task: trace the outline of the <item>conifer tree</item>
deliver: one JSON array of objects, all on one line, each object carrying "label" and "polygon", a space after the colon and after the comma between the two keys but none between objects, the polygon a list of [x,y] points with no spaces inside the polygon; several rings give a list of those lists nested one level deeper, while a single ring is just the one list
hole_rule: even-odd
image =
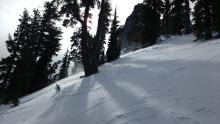
[{"label": "conifer tree", "polygon": [[156,10],[157,13],[161,13],[163,10],[162,5],[163,7],[163,1],[161,0],[144,0],[143,2],[144,4],[152,9]]},{"label": "conifer tree", "polygon": [[62,61],[60,60],[57,61],[52,64],[50,64],[48,68],[49,68],[48,74],[49,72],[48,80],[49,80],[48,84],[51,84],[59,80],[59,74],[56,73],[58,69],[58,68]]},{"label": "conifer tree", "polygon": [[68,77],[68,71],[70,62],[69,55],[69,50],[67,50],[64,57],[63,58],[61,64],[62,62],[62,64],[60,68],[59,77],[59,79],[62,79]]},{"label": "conifer tree", "polygon": [[71,62],[72,61],[74,64],[74,68],[72,68],[72,73],[74,73],[77,71],[75,70],[80,70],[82,66],[83,62],[82,64],[82,56],[81,52],[82,54],[81,43],[81,38],[82,32],[81,28],[79,28],[75,29],[75,30],[72,37],[71,38],[72,45],[71,46],[71,50],[69,54],[69,58]]},{"label": "conifer tree", "polygon": [[[213,26],[211,12],[211,4],[209,0],[197,0],[195,4],[193,16],[194,16],[194,33],[197,39],[197,40],[202,39],[207,40],[212,38],[212,28]],[[192,0],[194,1],[196,0]]]},{"label": "conifer tree", "polygon": [[80,46],[81,39],[81,35],[82,33],[80,28],[78,28],[73,34],[73,36],[71,38],[71,43],[72,41],[70,56],[69,56],[71,61],[72,61],[76,64],[74,65],[80,64],[82,63],[81,50],[81,44]]},{"label": "conifer tree", "polygon": [[91,16],[90,10],[94,8],[97,4],[100,5],[100,4],[99,0],[63,0],[63,5],[61,8],[61,14],[65,14],[68,19],[64,20],[64,24],[67,26],[68,24],[73,25],[77,23],[79,23],[81,26],[81,31],[82,31],[80,44],[81,48],[82,59],[83,67],[84,65],[85,76],[89,76],[93,74],[98,72],[98,59],[96,57],[97,42],[92,38],[91,40],[91,36],[88,31],[88,20]]},{"label": "conifer tree", "polygon": [[108,32],[108,30],[110,19],[111,6],[109,0],[102,0],[101,3],[99,17],[98,21],[98,25],[96,34],[95,39],[94,39],[97,44],[96,53],[96,57],[94,57],[98,59],[98,61],[97,61],[99,65],[104,64],[105,60],[105,47],[104,47],[106,40],[105,42],[106,36],[106,35]]},{"label": "conifer tree", "polygon": [[168,35],[171,34],[179,35],[184,34],[188,34],[192,32],[190,16],[191,15],[190,2],[189,0],[175,0],[169,1],[171,0],[165,0],[164,3],[164,8],[162,24],[162,31],[165,35],[168,34]]},{"label": "conifer tree", "polygon": [[[36,54],[39,50],[40,49],[36,48],[38,44],[39,34],[41,19],[40,11],[36,9],[34,9],[33,13],[33,17],[30,17],[29,31],[29,35],[27,32],[26,36],[27,40],[23,40],[22,43],[21,58],[17,67],[18,73],[14,75],[18,76],[18,78],[22,79],[21,81],[23,85],[21,87],[21,96],[34,92],[30,90],[32,85],[32,80],[35,75],[33,74],[34,72],[34,68],[36,64],[37,58]],[[17,75],[21,74],[20,75],[20,76]]]},{"label": "conifer tree", "polygon": [[7,43],[7,47],[8,51],[10,54],[11,55],[7,57],[2,59],[0,62],[0,76],[1,86],[3,89],[7,89],[10,83],[10,81],[13,71],[15,67],[15,64],[17,60],[16,56],[17,57],[15,49],[17,46],[17,45],[13,43],[13,40],[11,35],[9,33],[8,40],[5,42]]},{"label": "conifer tree", "polygon": [[14,46],[18,46],[14,49],[14,51],[16,58],[15,68],[14,68],[10,81],[9,88],[10,92],[14,98],[13,98],[15,102],[14,104],[17,105],[18,98],[26,94],[28,84],[27,79],[29,79],[28,70],[30,69],[29,62],[29,57],[31,56],[29,44],[30,28],[31,18],[29,15],[27,10],[25,9],[21,18],[20,20],[19,18],[20,23],[18,26],[18,27],[14,34],[14,38],[13,42]]},{"label": "conifer tree", "polygon": [[142,27],[148,30],[145,30],[144,34],[146,35],[146,41],[150,41],[146,44],[145,45],[147,46],[155,44],[157,39],[161,33],[161,20],[160,18],[162,14],[163,10],[163,4],[162,0],[144,0],[143,4],[145,5],[144,11],[145,13],[143,19],[145,21],[145,25]]},{"label": "conifer tree", "polygon": [[178,35],[182,34],[182,31],[184,27],[182,19],[183,11],[182,0],[174,0],[172,3],[173,7],[171,12],[172,16],[173,24],[173,34],[178,34]]},{"label": "conifer tree", "polygon": [[[8,51],[10,54],[11,55],[7,57],[2,59],[0,62],[0,82],[1,87],[0,88],[2,92],[1,92],[4,98],[2,98],[2,102],[6,104],[6,103],[14,101],[18,101],[18,98],[15,96],[13,90],[12,92],[11,81],[13,72],[16,66],[15,67],[17,59],[16,53],[14,48],[17,47],[16,44],[13,43],[13,40],[10,34],[9,33],[8,40],[5,42],[7,43],[7,47]],[[15,105],[18,103],[14,102]]]},{"label": "conifer tree", "polygon": [[191,24],[190,15],[191,15],[190,2],[189,0],[184,0],[183,11],[184,11],[183,16],[184,30],[183,34],[184,32],[184,34],[188,34],[192,32],[191,28]]},{"label": "conifer tree", "polygon": [[172,4],[172,8],[171,12],[173,27],[173,34],[181,35],[182,34],[187,34],[191,32],[191,28],[190,15],[190,10],[191,12],[190,7],[189,0],[173,0]]},{"label": "conifer tree", "polygon": [[4,84],[3,88],[6,89],[6,93],[8,97],[8,101],[12,101],[16,106],[19,103],[18,98],[39,89],[46,85],[47,85],[49,77],[52,71],[51,71],[55,66],[51,65],[52,58],[56,53],[59,49],[60,45],[59,42],[61,34],[61,29],[57,27],[55,21],[59,19],[59,15],[57,13],[57,8],[53,1],[45,3],[45,11],[43,17],[40,14],[39,10],[35,9],[33,17],[29,16],[28,11],[25,9],[22,16],[19,20],[20,23],[17,28],[12,38],[9,34],[9,38],[6,42],[8,51],[11,54],[6,58],[2,59],[0,63],[0,81]]},{"label": "conifer tree", "polygon": [[49,78],[51,67],[53,67],[53,65],[51,65],[52,59],[53,56],[57,55],[57,53],[60,49],[60,45],[61,35],[62,33],[61,28],[57,27],[56,25],[56,21],[60,20],[60,16],[58,12],[58,7],[55,2],[56,1],[52,1],[50,2],[46,2],[44,6],[45,9],[43,15],[41,23],[41,27],[40,33],[39,42],[37,45],[37,46],[39,49],[38,55],[37,55],[39,59],[37,60],[34,73],[35,77],[33,79],[32,91],[38,90],[39,89],[45,86],[50,82]]},{"label": "conifer tree", "polygon": [[40,11],[38,9],[34,9],[33,12],[34,15],[33,16],[31,19],[31,25],[30,29],[31,29],[30,33],[30,37],[29,39],[32,45],[32,46],[33,58],[35,62],[34,64],[36,63],[38,56],[39,58],[40,50],[40,44],[39,46],[40,42],[41,28],[42,17]]},{"label": "conifer tree", "polygon": [[106,56],[108,62],[115,60],[120,56],[120,53],[121,49],[120,44],[117,37],[118,37],[118,35],[117,30],[119,25],[117,24],[119,23],[117,15],[117,11],[115,8],[114,17],[114,18],[111,25],[110,34],[109,42],[107,51]]},{"label": "conifer tree", "polygon": [[218,0],[211,0],[210,3],[211,1],[211,5],[213,9],[212,10],[213,14],[214,28],[214,32],[215,30],[218,34],[217,35],[217,37],[220,37],[220,6],[219,8],[220,4],[220,1]]},{"label": "conifer tree", "polygon": [[[12,38],[9,34],[9,37],[7,41],[6,40],[7,49],[10,54],[7,58],[2,59],[1,63],[0,61],[0,67],[1,65],[0,71],[2,72],[0,76],[5,88],[7,88],[8,102],[11,101],[13,102],[15,106],[19,104],[18,98],[25,93],[26,86],[27,86],[25,78],[24,79],[26,69],[23,68],[25,63],[27,62],[26,55],[25,51],[27,50],[27,46],[29,42],[28,36],[29,38],[30,34],[30,22],[31,18],[29,15],[27,10],[25,9],[23,13],[23,14],[19,20],[20,24],[18,25],[17,29],[14,34],[14,38]],[[27,67],[28,69],[28,64]]]},{"label": "conifer tree", "polygon": [[171,10],[171,4],[170,0],[165,0],[164,7],[163,15],[162,24],[162,33],[165,35],[171,35],[172,33],[172,29],[173,29],[172,25]]}]

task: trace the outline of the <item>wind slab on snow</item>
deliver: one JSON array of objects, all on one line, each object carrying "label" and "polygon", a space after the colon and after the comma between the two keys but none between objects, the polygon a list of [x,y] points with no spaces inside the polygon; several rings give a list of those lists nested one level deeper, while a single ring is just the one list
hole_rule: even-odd
[{"label": "wind slab on snow", "polygon": [[0,124],[220,124],[220,40],[215,40],[203,43],[193,43],[193,37],[190,35],[175,37],[166,40],[162,43],[151,47],[127,54],[120,59],[114,62],[106,64],[102,66],[99,73],[91,77],[80,79],[82,73],[57,82],[61,87],[61,91],[56,93],[55,84],[48,87],[40,91],[21,99],[21,104],[17,107],[10,109],[5,108],[5,106],[0,106]]}]

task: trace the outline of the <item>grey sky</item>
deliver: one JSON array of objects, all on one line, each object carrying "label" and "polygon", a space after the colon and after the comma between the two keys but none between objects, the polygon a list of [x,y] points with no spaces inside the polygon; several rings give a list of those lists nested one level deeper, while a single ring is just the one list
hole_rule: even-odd
[{"label": "grey sky", "polygon": [[0,0],[0,58],[5,57],[7,54],[5,44],[5,39],[6,41],[9,33],[13,34],[18,24],[19,15],[21,15],[24,9],[25,8],[26,8],[31,11],[33,10],[31,9],[38,7],[43,4],[45,0]]}]

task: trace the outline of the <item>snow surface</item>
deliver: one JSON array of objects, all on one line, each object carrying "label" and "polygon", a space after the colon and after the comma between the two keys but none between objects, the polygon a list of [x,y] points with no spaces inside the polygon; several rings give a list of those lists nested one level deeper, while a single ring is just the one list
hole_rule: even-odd
[{"label": "snow surface", "polygon": [[17,107],[10,109],[4,106],[0,106],[0,124],[220,124],[220,39],[202,43],[192,43],[194,38],[190,35],[184,36],[175,37],[166,40],[162,43],[154,46],[136,51],[123,56],[118,60],[114,62],[106,64],[100,68],[100,73],[90,77],[81,79],[80,77],[84,73],[80,73],[76,75],[57,82],[61,87],[61,91],[56,93],[55,84],[33,94],[21,99],[21,104]]}]

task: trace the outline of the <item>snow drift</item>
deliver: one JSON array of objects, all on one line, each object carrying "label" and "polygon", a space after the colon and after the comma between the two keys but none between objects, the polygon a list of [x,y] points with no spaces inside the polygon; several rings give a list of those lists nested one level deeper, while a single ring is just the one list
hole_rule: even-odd
[{"label": "snow drift", "polygon": [[10,109],[3,106],[0,107],[0,124],[77,124],[209,124],[220,124],[220,45],[220,40],[215,40],[203,43],[193,43],[193,37],[189,35],[176,37],[166,40],[161,44],[155,45],[151,47],[133,52],[123,56],[118,60],[112,63],[108,63],[101,67],[100,73],[87,78],[80,79],[81,73],[57,82],[61,87],[61,91],[56,93],[55,84],[48,87],[40,91],[21,99],[21,103],[18,107]]}]

